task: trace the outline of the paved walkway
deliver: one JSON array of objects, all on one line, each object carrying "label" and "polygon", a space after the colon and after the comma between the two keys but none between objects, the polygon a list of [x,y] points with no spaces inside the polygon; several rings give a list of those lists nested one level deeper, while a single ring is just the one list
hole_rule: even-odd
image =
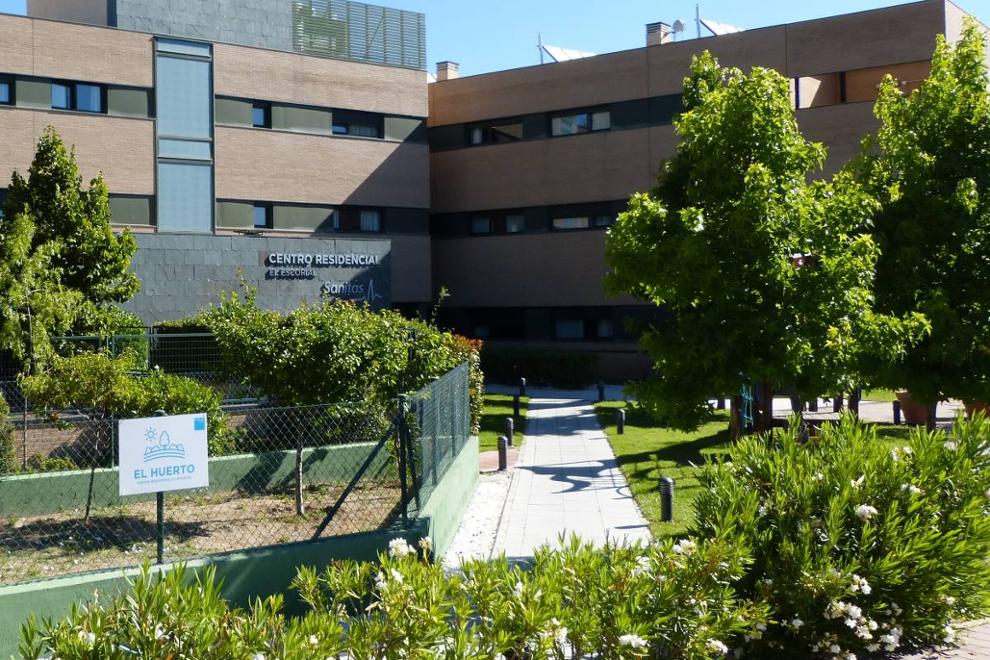
[{"label": "paved walkway", "polygon": [[494,543],[494,554],[504,553],[511,559],[524,559],[532,556],[534,549],[546,543],[556,545],[561,534],[577,534],[586,540],[601,544],[607,539],[650,540],[649,527],[630,494],[626,480],[617,466],[613,452],[599,425],[591,401],[568,398],[546,398],[541,393],[541,398],[530,398],[526,436],[513,477]]}]

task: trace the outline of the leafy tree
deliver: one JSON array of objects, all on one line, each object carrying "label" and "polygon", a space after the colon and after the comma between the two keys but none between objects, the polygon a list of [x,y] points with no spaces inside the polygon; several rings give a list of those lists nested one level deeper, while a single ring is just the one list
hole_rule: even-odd
[{"label": "leafy tree", "polygon": [[882,84],[875,111],[881,125],[876,137],[864,141],[864,156],[852,169],[883,206],[875,218],[874,237],[881,250],[876,281],[877,309],[890,314],[922,313],[931,321],[931,333],[881,375],[891,387],[907,387],[917,402],[932,403],[948,397],[990,401],[990,135],[990,99],[983,32],[971,19],[954,49],[939,35],[928,79],[914,92],[906,96],[890,76]]},{"label": "leafy tree", "polygon": [[643,405],[675,427],[694,428],[709,414],[709,396],[739,391],[741,383],[760,383],[763,394],[758,429],[768,428],[771,417],[770,393],[775,390],[794,392],[805,398],[852,387],[876,359],[894,359],[907,337],[923,331],[923,319],[912,316],[902,320],[872,312],[872,277],[878,249],[864,230],[877,203],[845,173],[830,182],[808,182],[809,174],[819,171],[826,155],[824,146],[803,139],[792,111],[787,80],[775,71],[755,67],[750,74],[721,67],[708,52],[694,59],[690,75],[685,81],[685,110],[674,122],[681,141],[675,158],[665,164],[658,184],[652,192],[633,195],[627,210],[609,232],[605,249],[611,268],[606,283],[612,291],[631,294],[663,308],[668,317],[641,329],[641,343],[655,363],[656,376],[634,386]]},{"label": "leafy tree", "polygon": [[128,232],[116,236],[110,225],[109,192],[102,178],[98,176],[84,190],[73,152],[68,149],[53,128],[48,127],[39,140],[35,157],[26,178],[17,172],[13,174],[4,208],[5,221],[0,222],[0,295],[7,303],[0,306],[0,340],[19,357],[32,363],[36,357],[43,357],[48,335],[58,333],[103,331],[121,322],[132,323],[132,319],[122,320],[113,305],[130,299],[139,289],[139,280],[127,270],[137,244]]}]

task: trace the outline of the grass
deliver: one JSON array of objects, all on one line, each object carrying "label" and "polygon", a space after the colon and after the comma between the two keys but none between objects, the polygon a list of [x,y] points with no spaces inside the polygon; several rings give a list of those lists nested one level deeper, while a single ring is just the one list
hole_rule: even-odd
[{"label": "grass", "polygon": [[[628,407],[624,435],[617,435],[615,409],[627,406],[622,402],[605,402],[596,404],[596,411],[616,455],[617,461],[630,486],[633,495],[650,525],[655,538],[682,535],[693,521],[693,501],[700,491],[698,476],[704,463],[728,451],[730,444],[728,432],[728,414],[722,412],[692,433],[657,427],[647,415]],[[666,475],[675,481],[674,520],[670,523],[660,522],[660,499],[658,491],[658,480]]]},{"label": "grass", "polygon": [[862,397],[865,400],[888,402],[892,402],[897,400],[894,390],[884,389],[870,389],[868,390],[864,390]]},{"label": "grass", "polygon": [[[613,401],[596,404],[596,412],[616,455],[617,462],[628,482],[632,493],[649,523],[655,538],[683,535],[693,522],[693,502],[701,489],[698,478],[704,464],[729,451],[731,447],[728,432],[728,412],[720,412],[696,431],[686,432],[660,427],[646,415],[622,402]],[[668,523],[662,522],[658,482],[664,475],[673,478],[675,483],[674,520]],[[915,427],[901,425],[876,424],[878,441],[891,446],[906,444]],[[624,435],[617,435],[615,411],[619,408],[626,408],[627,414]]]},{"label": "grass", "polygon": [[[509,395],[486,394],[484,398],[484,405],[480,425],[480,452],[497,450],[497,437],[505,434],[505,418],[513,415],[513,397]],[[515,435],[520,436],[525,432],[525,418],[527,413],[528,397],[523,397],[520,401],[520,415],[514,418]]]}]

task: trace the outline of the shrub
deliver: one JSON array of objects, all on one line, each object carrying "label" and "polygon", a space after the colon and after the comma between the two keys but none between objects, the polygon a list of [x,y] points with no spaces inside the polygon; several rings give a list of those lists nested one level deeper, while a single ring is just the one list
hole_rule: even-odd
[{"label": "shrub", "polygon": [[32,620],[23,627],[21,653],[27,658],[58,656],[65,659],[114,656],[112,650],[126,648],[144,657],[183,657],[208,658],[450,658],[553,658],[576,657],[701,659],[721,657],[737,636],[764,626],[766,609],[737,599],[727,584],[744,572],[744,557],[721,542],[665,542],[648,548],[611,546],[597,549],[574,540],[561,551],[540,550],[528,571],[505,561],[467,563],[463,575],[450,575],[428,560],[428,542],[420,555],[399,538],[378,564],[337,561],[321,573],[303,567],[293,584],[310,608],[303,616],[285,622],[276,599],[255,603],[248,611],[231,609],[218,596],[211,571],[195,584],[183,583],[181,571],[156,580],[147,569],[134,585],[133,593],[77,609],[64,621],[39,625]]},{"label": "shrub", "polygon": [[80,466],[70,458],[62,456],[61,457],[45,456],[38,454],[34,454],[27,460],[26,467],[26,471],[34,473],[47,472],[54,472],[78,470]]},{"label": "shrub", "polygon": [[951,433],[916,431],[909,442],[895,445],[878,440],[875,428],[846,417],[837,425],[826,425],[816,440],[802,445],[799,432],[794,429],[770,440],[755,437],[742,440],[731,453],[731,461],[711,467],[703,476],[704,491],[696,498],[697,532],[702,538],[731,536],[753,554],[754,561],[737,587],[743,596],[768,602],[776,622],[756,644],[769,654],[769,647],[781,646],[795,653],[824,652],[834,657],[953,641],[952,619],[971,619],[984,612],[990,591],[990,521],[988,503],[990,480],[990,423],[983,417],[971,422],[957,421]]},{"label": "shrub", "polygon": [[525,377],[528,384],[569,389],[579,389],[595,383],[598,375],[597,358],[593,353],[513,346],[499,346],[488,343],[481,352],[481,367],[489,382],[515,385],[521,377]]},{"label": "shrub", "polygon": [[18,467],[16,457],[13,434],[13,429],[7,420],[10,412],[9,406],[1,393],[0,396],[0,476],[16,472]]}]

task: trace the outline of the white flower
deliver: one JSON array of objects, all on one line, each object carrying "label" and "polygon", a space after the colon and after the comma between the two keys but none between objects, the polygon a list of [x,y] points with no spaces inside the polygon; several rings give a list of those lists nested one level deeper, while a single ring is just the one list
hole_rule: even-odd
[{"label": "white flower", "polygon": [[412,549],[404,538],[396,538],[389,542],[389,555],[393,558],[401,559],[412,553]]},{"label": "white flower", "polygon": [[878,643],[873,643],[866,646],[866,650],[869,652],[874,653],[880,650],[880,644]]},{"label": "white flower", "polygon": [[758,509],[757,514],[758,516],[763,517],[767,515],[768,510],[766,506],[767,505],[761,504]]},{"label": "white flower", "polygon": [[385,575],[381,572],[378,572],[375,582],[375,588],[380,591],[387,588],[387,584]]},{"label": "white flower", "polygon": [[646,640],[634,634],[626,634],[619,637],[619,642],[621,646],[626,646],[634,649],[645,648],[647,644]]},{"label": "white flower", "polygon": [[673,552],[680,554],[689,554],[693,553],[697,546],[695,542],[689,539],[680,539],[672,548]]},{"label": "white flower", "polygon": [[943,597],[943,601],[948,605],[950,606],[954,605],[955,601],[955,598],[947,595]]},{"label": "white flower", "polygon": [[396,569],[389,569],[393,579],[400,584],[403,583],[403,575]]},{"label": "white flower", "polygon": [[956,638],[956,633],[950,624],[944,627],[944,633],[943,641],[948,644],[953,644]]},{"label": "white flower", "polygon": [[706,643],[706,647],[711,650],[720,654],[724,655],[728,653],[728,647],[724,643],[719,640],[713,639],[709,639]]},{"label": "white flower", "polygon": [[425,536],[418,541],[418,546],[423,550],[428,552],[432,549],[433,545],[431,537]]},{"label": "white flower", "polygon": [[877,514],[878,510],[872,506],[865,504],[860,504],[855,510],[856,515],[862,520],[867,520]]},{"label": "white flower", "polygon": [[895,463],[901,458],[905,458],[912,454],[912,449],[906,445],[902,447],[896,447],[891,450],[891,456]]},{"label": "white flower", "polygon": [[160,639],[165,636],[165,630],[160,624],[156,624],[154,631],[154,636],[156,640]]},{"label": "white flower", "polygon": [[761,632],[765,632],[767,629],[766,623],[758,622],[755,626],[756,629]]},{"label": "white flower", "polygon": [[521,581],[517,581],[514,587],[514,595],[518,598],[522,598],[525,589],[524,585]]},{"label": "white flower", "polygon": [[865,480],[865,475],[862,475],[856,479],[851,481],[850,484],[853,489],[858,489],[864,484]]},{"label": "white flower", "polygon": [[860,592],[866,595],[870,595],[872,588],[866,579],[854,574],[852,577],[851,591],[856,592]]},{"label": "white flower", "polygon": [[845,625],[851,629],[855,629],[857,626],[857,619],[848,618],[844,621]]},{"label": "white flower", "polygon": [[95,633],[83,630],[78,631],[78,637],[87,647],[91,648],[95,643],[96,638]]},{"label": "white flower", "polygon": [[922,492],[922,490],[916,486],[912,484],[902,484],[901,489],[902,492],[907,492],[912,495],[920,495]]},{"label": "white flower", "polygon": [[830,645],[829,650],[832,654],[839,654],[841,651],[841,647],[834,643]]},{"label": "white flower", "polygon": [[252,657],[252,660],[266,660],[266,656],[262,653],[258,652],[259,653],[255,653]]},{"label": "white flower", "polygon": [[318,646],[319,644],[319,640],[317,636],[313,634],[309,635],[308,640],[309,644],[313,646]]},{"label": "white flower", "polygon": [[891,610],[894,615],[895,616],[899,616],[902,612],[903,611],[897,604],[892,602],[890,605]]},{"label": "white flower", "polygon": [[795,630],[800,628],[805,624],[800,618],[794,617],[796,618],[792,619],[789,625]]},{"label": "white flower", "polygon": [[824,474],[821,472],[817,472],[813,475],[812,476],[812,480],[818,482],[822,481],[824,478]]},{"label": "white flower", "polygon": [[955,451],[958,447],[957,443],[953,441],[946,441],[943,446],[947,450],[951,451]]}]

